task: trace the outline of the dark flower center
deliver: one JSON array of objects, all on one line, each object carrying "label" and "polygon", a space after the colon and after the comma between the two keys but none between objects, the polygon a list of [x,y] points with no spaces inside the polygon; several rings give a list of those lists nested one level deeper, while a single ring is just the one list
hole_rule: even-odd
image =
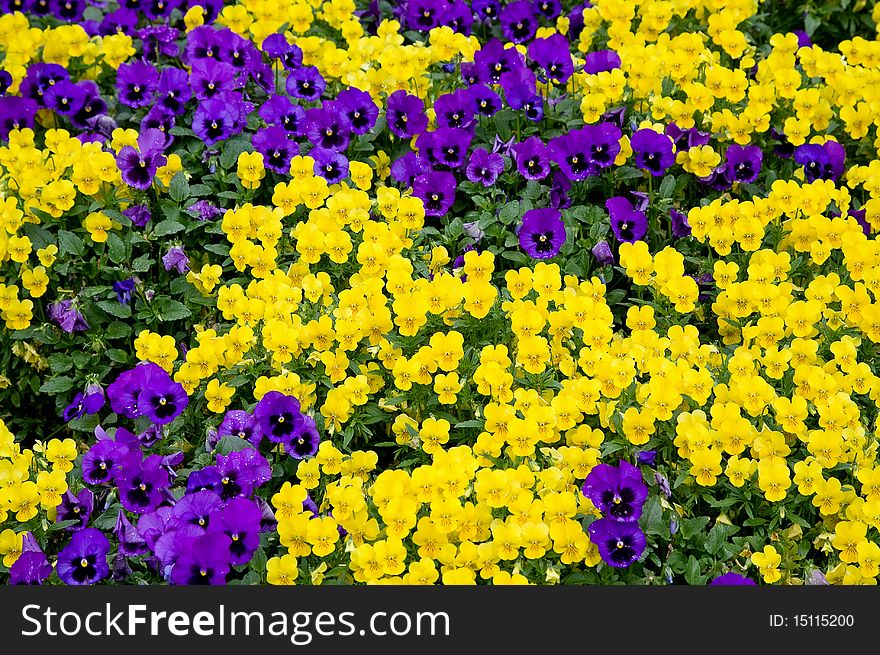
[{"label": "dark flower center", "polygon": [[164,419],[174,415],[176,411],[176,404],[173,399],[166,396],[157,396],[153,401],[154,411],[157,417]]},{"label": "dark flower center", "polygon": [[212,569],[197,564],[193,564],[191,570],[191,574],[187,580],[187,584],[192,585],[209,585],[213,573]]},{"label": "dark flower center", "polygon": [[71,573],[72,578],[79,583],[85,583],[92,580],[97,574],[96,559],[96,555],[87,555],[79,560],[78,565],[74,567]]},{"label": "dark flower center", "polygon": [[533,234],[532,239],[538,252],[543,254],[551,252],[555,249],[552,242],[553,236],[553,231],[546,231]]},{"label": "dark flower center", "polygon": [[610,559],[617,564],[624,566],[629,564],[636,559],[637,554],[632,545],[632,539],[627,536],[620,536],[618,537],[612,537],[607,543],[610,554]]}]

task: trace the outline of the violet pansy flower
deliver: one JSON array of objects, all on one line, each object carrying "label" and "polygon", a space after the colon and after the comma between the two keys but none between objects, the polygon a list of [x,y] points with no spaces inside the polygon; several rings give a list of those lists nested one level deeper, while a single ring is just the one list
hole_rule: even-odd
[{"label": "violet pansy flower", "polygon": [[529,210],[524,214],[519,231],[519,242],[522,249],[533,259],[546,259],[556,256],[566,241],[566,230],[559,211],[552,208],[539,208]]}]

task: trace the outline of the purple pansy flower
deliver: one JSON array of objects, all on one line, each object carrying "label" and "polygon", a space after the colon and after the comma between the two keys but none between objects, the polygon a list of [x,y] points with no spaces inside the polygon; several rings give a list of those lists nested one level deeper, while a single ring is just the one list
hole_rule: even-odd
[{"label": "purple pansy flower", "polygon": [[713,579],[709,584],[713,586],[756,586],[757,583],[746,577],[734,572],[728,572]]},{"label": "purple pansy flower", "polygon": [[229,537],[229,560],[232,565],[236,566],[248,563],[260,544],[259,534],[262,517],[262,511],[259,505],[252,500],[245,498],[234,498],[218,511],[212,520],[208,529],[209,533],[220,533]]},{"label": "purple pansy flower", "polygon": [[66,332],[70,334],[76,331],[84,331],[89,329],[89,325],[73,299],[66,299],[49,304],[48,310],[49,317],[53,320]]},{"label": "purple pansy flower", "polygon": [[323,93],[326,87],[326,82],[316,67],[312,66],[303,66],[290,72],[286,82],[285,88],[291,96],[305,100],[312,101],[318,100]]},{"label": "purple pansy flower", "polygon": [[213,220],[219,217],[223,212],[222,210],[210,201],[206,199],[202,199],[195,202],[187,208],[187,210],[196,214],[196,218],[201,221],[206,221]]},{"label": "purple pansy flower", "polygon": [[730,184],[737,182],[747,184],[756,181],[760,172],[763,158],[763,152],[759,146],[742,146],[734,144],[728,147],[726,154],[725,176]]},{"label": "purple pansy flower", "polygon": [[174,520],[181,524],[191,525],[203,532],[207,531],[213,515],[223,507],[223,502],[219,495],[213,490],[201,490],[194,493],[185,495],[174,506],[172,514]]},{"label": "purple pansy flower", "polygon": [[147,554],[149,551],[146,541],[141,537],[136,528],[126,516],[123,510],[119,510],[114,530],[118,545],[118,552],[124,556],[137,556]]},{"label": "purple pansy flower", "polygon": [[453,169],[457,169],[464,165],[465,160],[472,136],[469,131],[457,128],[439,128],[432,132],[424,132],[417,139],[416,144],[421,155],[424,152],[432,166]]},{"label": "purple pansy flower", "polygon": [[142,60],[136,61],[121,64],[117,70],[116,85],[119,102],[131,108],[138,108],[148,106],[152,103],[159,84],[159,73],[154,65]]},{"label": "purple pansy flower", "polygon": [[502,102],[500,96],[488,86],[484,84],[474,84],[467,89],[475,114],[491,116],[498,112],[502,106]]},{"label": "purple pansy flower", "polygon": [[0,140],[7,140],[10,132],[17,129],[33,129],[36,113],[39,108],[38,102],[30,98],[11,96],[2,96],[0,100]]},{"label": "purple pansy flower", "polygon": [[397,90],[388,97],[386,112],[386,119],[389,130],[396,136],[402,139],[409,139],[425,130],[428,124],[428,119],[421,99],[402,90]]},{"label": "purple pansy flower", "polygon": [[159,129],[148,129],[140,133],[138,140],[138,148],[128,145],[120,149],[116,159],[123,181],[130,186],[144,191],[150,187],[158,167],[165,165],[167,160],[162,151],[166,143],[166,135]]},{"label": "purple pansy flower", "polygon": [[151,219],[151,213],[148,206],[142,204],[140,205],[134,205],[124,210],[122,213],[131,220],[133,225],[141,228],[146,226]]},{"label": "purple pansy flower", "polygon": [[20,555],[9,569],[9,585],[40,585],[51,575],[53,568],[31,533],[27,532],[23,538],[22,551]]},{"label": "purple pansy flower", "polygon": [[200,103],[193,115],[192,128],[195,134],[208,145],[212,145],[227,138],[240,131],[240,103],[229,104],[226,100],[232,99],[228,96],[238,96],[233,93],[213,97]]},{"label": "purple pansy flower", "polygon": [[559,211],[552,208],[539,208],[526,211],[523,217],[518,236],[521,248],[533,259],[545,259],[555,257],[559,252],[566,240],[566,230]]},{"label": "purple pansy flower", "polygon": [[842,146],[835,141],[830,140],[821,145],[815,144],[804,144],[796,148],[794,155],[794,160],[803,166],[805,181],[810,183],[818,179],[827,179],[836,181],[844,172],[845,152]]},{"label": "purple pansy flower", "polygon": [[598,263],[603,266],[608,265],[612,265],[614,262],[614,256],[610,246],[607,241],[601,240],[595,244],[591,250],[592,254]]},{"label": "purple pansy flower", "polygon": [[618,54],[611,50],[602,50],[588,53],[584,57],[583,71],[588,74],[596,74],[616,69],[621,66],[621,60]]},{"label": "purple pansy flower", "polygon": [[188,406],[189,398],[183,386],[171,379],[164,369],[159,369],[163,372],[151,376],[138,395],[137,406],[139,414],[148,417],[157,425],[164,425],[173,421]]},{"label": "purple pansy flower", "polygon": [[640,517],[643,505],[647,497],[648,491],[639,469],[625,461],[621,460],[618,466],[599,464],[591,470],[582,487],[583,494],[589,498],[595,507],[616,521],[635,521]]},{"label": "purple pansy flower", "polygon": [[255,446],[259,446],[263,436],[261,425],[257,417],[243,410],[230,410],[225,415],[217,431],[217,435],[218,439],[228,436],[235,436],[241,439],[249,441]]},{"label": "purple pansy flower", "polygon": [[182,246],[172,246],[162,258],[163,266],[167,272],[174,268],[180,274],[186,273],[189,269],[189,259]]},{"label": "purple pansy flower", "polygon": [[239,85],[236,80],[237,70],[233,65],[212,59],[201,59],[193,64],[190,76],[190,85],[196,98],[200,100],[204,100],[214,97],[223,92],[235,90]]},{"label": "purple pansy flower", "polygon": [[491,153],[483,148],[476,148],[471,154],[466,170],[467,179],[474,183],[478,182],[487,187],[492,186],[504,169],[504,160],[502,156],[496,153]]},{"label": "purple pansy flower", "polygon": [[518,172],[525,178],[529,180],[542,180],[550,173],[550,156],[547,147],[539,137],[533,136],[511,148]]},{"label": "purple pansy flower", "polygon": [[669,212],[672,237],[679,238],[689,236],[691,233],[691,229],[688,222],[687,215],[674,209],[670,208]]},{"label": "purple pansy flower", "polygon": [[43,101],[47,108],[54,110],[57,114],[65,116],[70,116],[78,112],[85,100],[86,94],[84,88],[80,87],[69,80],[61,80],[46,90],[43,96]]},{"label": "purple pansy flower", "polygon": [[534,7],[529,0],[518,0],[504,6],[500,13],[499,20],[503,34],[510,41],[517,44],[524,43],[533,38],[539,25]]},{"label": "purple pansy flower", "polygon": [[597,545],[601,557],[607,565],[617,568],[627,567],[639,559],[646,547],[646,537],[636,522],[621,522],[607,516],[591,523],[588,528],[590,540]]},{"label": "purple pansy flower", "polygon": [[256,151],[263,154],[265,167],[280,174],[288,174],[292,157],[300,152],[297,144],[288,138],[289,133],[281,126],[272,126],[259,129],[252,138],[252,143]]},{"label": "purple pansy flower", "polygon": [[142,363],[131,369],[122,372],[117,377],[107,388],[107,392],[112,410],[116,413],[134,419],[141,415],[137,407],[139,394],[153,376],[168,376],[164,369],[152,362]]},{"label": "purple pansy flower", "polygon": [[673,143],[667,135],[659,133],[651,129],[647,128],[636,131],[629,140],[636,157],[636,165],[640,168],[646,170],[653,176],[662,176],[675,161],[675,156],[673,152]]},{"label": "purple pansy flower", "polygon": [[422,174],[431,170],[430,165],[426,158],[421,156],[415,152],[408,152],[393,162],[390,169],[391,177],[396,181],[406,187],[412,186],[415,178]]},{"label": "purple pansy flower", "polygon": [[444,216],[451,208],[455,199],[456,180],[453,174],[445,171],[430,171],[417,176],[413,183],[413,194],[424,202],[426,216],[435,217]]},{"label": "purple pansy flower", "polygon": [[109,568],[106,559],[110,549],[109,542],[102,532],[94,528],[86,528],[74,534],[70,541],[59,553],[56,568],[59,577],[67,585],[91,585],[109,576]]},{"label": "purple pansy flower", "polygon": [[536,39],[530,43],[528,50],[529,57],[543,69],[549,79],[555,83],[562,85],[566,83],[574,72],[574,68],[567,37],[557,33],[549,37]]},{"label": "purple pansy flower", "polygon": [[271,468],[265,458],[253,448],[245,448],[244,450],[231,452],[227,455],[216,455],[217,471],[220,477],[219,493],[222,499],[226,500],[241,496],[250,497],[256,488],[260,486],[271,478]]},{"label": "purple pansy flower", "polygon": [[289,43],[284,35],[279,33],[268,35],[261,44],[261,50],[267,54],[270,58],[280,60],[283,66],[289,70],[292,70],[302,65],[303,52],[297,45]]},{"label": "purple pansy flower", "polygon": [[348,176],[349,172],[349,160],[345,155],[332,149],[318,147],[313,149],[308,153],[314,160],[313,170],[315,174],[320,176],[327,180],[328,184],[335,184],[340,182]]},{"label": "purple pansy flower", "polygon": [[437,125],[442,128],[460,128],[467,129],[474,123],[475,111],[473,105],[473,98],[468,89],[460,89],[452,93],[444,94],[437,98],[434,107]]},{"label": "purple pansy flower", "polygon": [[65,409],[63,413],[64,420],[68,421],[79,418],[85,414],[95,414],[105,405],[105,398],[103,388],[97,384],[89,384],[85,391],[77,393],[73,400]]},{"label": "purple pansy flower", "polygon": [[340,92],[337,97],[336,104],[347,118],[352,133],[357,135],[366,134],[374,127],[379,114],[379,109],[368,92],[351,87]]},{"label": "purple pansy flower", "polygon": [[305,110],[291,101],[287,96],[279,95],[274,95],[261,105],[258,115],[270,126],[282,127],[289,136],[299,136],[302,132],[305,119]]},{"label": "purple pansy flower", "polygon": [[572,187],[572,183],[565,174],[560,171],[556,171],[553,176],[550,191],[550,205],[557,209],[564,209],[572,206],[572,200],[568,193]]},{"label": "purple pansy flower", "polygon": [[302,424],[303,416],[300,410],[300,404],[297,398],[289,396],[277,391],[268,391],[260,400],[254,409],[254,416],[263,435],[274,443],[283,443],[289,440],[290,436],[298,432]]},{"label": "purple pansy flower", "polygon": [[304,133],[308,140],[317,147],[333,150],[337,152],[343,152],[349,144],[352,132],[352,126],[343,108],[335,103],[327,103],[321,108],[310,109],[306,111],[305,118]]},{"label": "purple pansy flower", "polygon": [[120,431],[124,431],[124,428],[117,428],[117,440],[106,438],[100,438],[88,451],[84,456],[81,464],[83,479],[86,483],[95,485],[115,483],[132,462],[139,460],[140,455],[127,444],[119,441]]},{"label": "purple pansy flower", "polygon": [[113,283],[112,288],[117,295],[117,301],[121,304],[128,305],[131,301],[136,283],[134,278],[127,278],[127,279],[119,281]]},{"label": "purple pansy flower", "polygon": [[94,494],[88,489],[83,489],[75,496],[69,488],[62,496],[62,502],[58,505],[56,515],[56,522],[72,520],[77,522],[66,527],[65,530],[75,532],[85,529],[94,507]]},{"label": "purple pansy flower", "polygon": [[647,232],[647,219],[644,213],[636,210],[628,199],[622,196],[611,197],[606,202],[606,207],[610,214],[610,221],[612,230],[618,242],[626,242],[633,243],[643,238]]},{"label": "purple pansy flower", "polygon": [[168,472],[162,465],[162,457],[153,453],[138,464],[131,463],[127,466],[118,482],[119,490],[119,499],[125,509],[135,513],[142,514],[154,511],[164,498],[163,492],[170,484]]},{"label": "purple pansy flower", "polygon": [[173,565],[171,572],[170,583],[178,585],[224,585],[230,568],[229,555],[231,538],[222,533],[208,533],[194,538],[175,535],[181,541],[176,549],[179,555]]}]

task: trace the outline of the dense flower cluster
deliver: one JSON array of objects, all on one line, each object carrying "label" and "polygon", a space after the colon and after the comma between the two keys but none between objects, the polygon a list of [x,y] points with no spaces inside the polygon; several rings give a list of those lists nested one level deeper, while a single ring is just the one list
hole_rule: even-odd
[{"label": "dense flower cluster", "polygon": [[817,25],[776,33],[756,0],[533,1],[175,0],[161,3],[0,0],[0,579],[13,584],[205,584],[396,583],[875,584],[880,574],[880,462],[878,456],[880,305],[880,40],[859,35],[832,45],[812,41]]}]

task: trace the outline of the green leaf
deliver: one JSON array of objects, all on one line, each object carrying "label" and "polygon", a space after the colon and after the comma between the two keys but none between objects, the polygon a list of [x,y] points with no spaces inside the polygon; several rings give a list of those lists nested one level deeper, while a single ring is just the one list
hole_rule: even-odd
[{"label": "green leaf", "polygon": [[108,325],[105,331],[105,336],[109,339],[115,339],[128,336],[131,332],[131,327],[127,324],[120,321],[114,321]]},{"label": "green leaf", "polygon": [[716,523],[710,530],[705,542],[706,551],[713,555],[717,554],[722,547],[727,542],[730,535],[738,531],[738,527],[730,526],[720,523]]},{"label": "green leaf", "polygon": [[250,565],[251,570],[259,572],[265,571],[268,559],[265,551],[261,545],[255,552],[251,560]]},{"label": "green leaf", "polygon": [[234,452],[244,450],[252,446],[250,442],[239,437],[230,435],[224,437],[219,440],[214,449],[214,453],[225,455]]},{"label": "green leaf", "polygon": [[183,230],[185,226],[179,222],[172,219],[167,219],[158,223],[153,230],[153,237],[160,237],[174,234]]},{"label": "green leaf", "polygon": [[686,570],[687,563],[684,556],[680,551],[675,550],[668,555],[667,564],[675,573],[682,573]]},{"label": "green leaf", "polygon": [[643,177],[643,174],[641,170],[637,168],[629,166],[622,166],[616,172],[615,176],[618,181],[633,179]]},{"label": "green leaf", "polygon": [[515,263],[524,264],[528,262],[528,257],[523,253],[515,251],[510,251],[506,250],[500,254],[504,258],[514,262]]},{"label": "green leaf", "polygon": [[181,302],[165,298],[159,298],[154,303],[161,321],[170,321],[177,320],[191,316],[191,311]]},{"label": "green leaf", "polygon": [[197,184],[189,186],[189,195],[197,197],[209,195],[211,194],[211,189],[207,185],[201,184]]},{"label": "green leaf", "polygon": [[674,176],[668,175],[664,177],[659,189],[659,193],[661,198],[668,198],[672,197],[673,191],[675,187],[676,180]]},{"label": "green leaf", "polygon": [[710,520],[709,517],[702,516],[700,517],[689,519],[682,519],[680,525],[680,532],[683,539],[689,539],[703,530]]},{"label": "green leaf", "polygon": [[107,240],[108,254],[111,261],[118,264],[121,263],[127,259],[129,254],[127,251],[126,245],[123,241],[120,236],[114,233],[110,233]]},{"label": "green leaf", "polygon": [[119,511],[122,507],[119,503],[115,503],[99,516],[92,521],[91,526],[103,531],[109,531],[114,529]]},{"label": "green leaf", "polygon": [[643,518],[644,530],[647,535],[660,535],[664,534],[666,527],[663,518],[663,510],[658,498],[652,495],[645,504],[643,512]]},{"label": "green leaf", "polygon": [[59,230],[58,234],[59,246],[59,255],[61,256],[69,254],[72,254],[78,257],[83,255],[84,251],[84,246],[83,242],[78,236],[71,232],[63,230]]},{"label": "green leaf", "polygon": [[223,244],[206,244],[202,247],[208,251],[223,257],[229,256],[230,246]]},{"label": "green leaf", "polygon": [[520,208],[520,203],[517,201],[511,201],[502,208],[499,214],[499,219],[506,224],[511,224],[521,216]]},{"label": "green leaf", "polygon": [[704,581],[700,573],[701,571],[699,562],[694,555],[691,555],[688,560],[685,572],[685,580],[692,585],[701,585]]},{"label": "green leaf", "polygon": [[57,353],[48,357],[48,363],[51,371],[60,373],[68,371],[73,367],[73,363],[70,357],[64,355],[59,353]]},{"label": "green leaf", "polygon": [[190,193],[189,183],[186,179],[184,172],[180,171],[172,179],[169,186],[169,197],[176,202],[181,203],[189,197]]},{"label": "green leaf", "polygon": [[148,254],[144,254],[136,259],[131,263],[131,267],[133,271],[138,272],[146,272],[149,268],[152,263],[152,259]]},{"label": "green leaf", "polygon": [[220,163],[222,167],[228,169],[236,165],[239,155],[243,152],[250,152],[254,150],[249,137],[237,137],[226,142],[223,147],[223,151],[220,156]]},{"label": "green leaf", "polygon": [[480,420],[468,420],[455,424],[454,429],[470,428],[475,428],[480,429],[484,426],[484,422]]},{"label": "green leaf", "polygon": [[118,363],[127,363],[129,357],[127,352],[123,350],[119,349],[110,349],[105,352],[106,356],[111,360]]},{"label": "green leaf", "polygon": [[80,522],[78,519],[70,519],[57,522],[51,524],[46,531],[46,534],[54,533],[54,532],[62,530],[75,524]]},{"label": "green leaf", "polygon": [[106,300],[96,303],[98,307],[107,313],[118,318],[129,318],[131,315],[131,310],[130,306],[119,303],[117,300]]},{"label": "green leaf", "polygon": [[52,235],[47,229],[34,223],[26,223],[21,229],[31,240],[33,249],[41,249],[54,242]]},{"label": "green leaf", "polygon": [[54,395],[67,391],[74,386],[74,380],[67,376],[60,376],[49,380],[42,385],[39,390],[43,393]]}]

